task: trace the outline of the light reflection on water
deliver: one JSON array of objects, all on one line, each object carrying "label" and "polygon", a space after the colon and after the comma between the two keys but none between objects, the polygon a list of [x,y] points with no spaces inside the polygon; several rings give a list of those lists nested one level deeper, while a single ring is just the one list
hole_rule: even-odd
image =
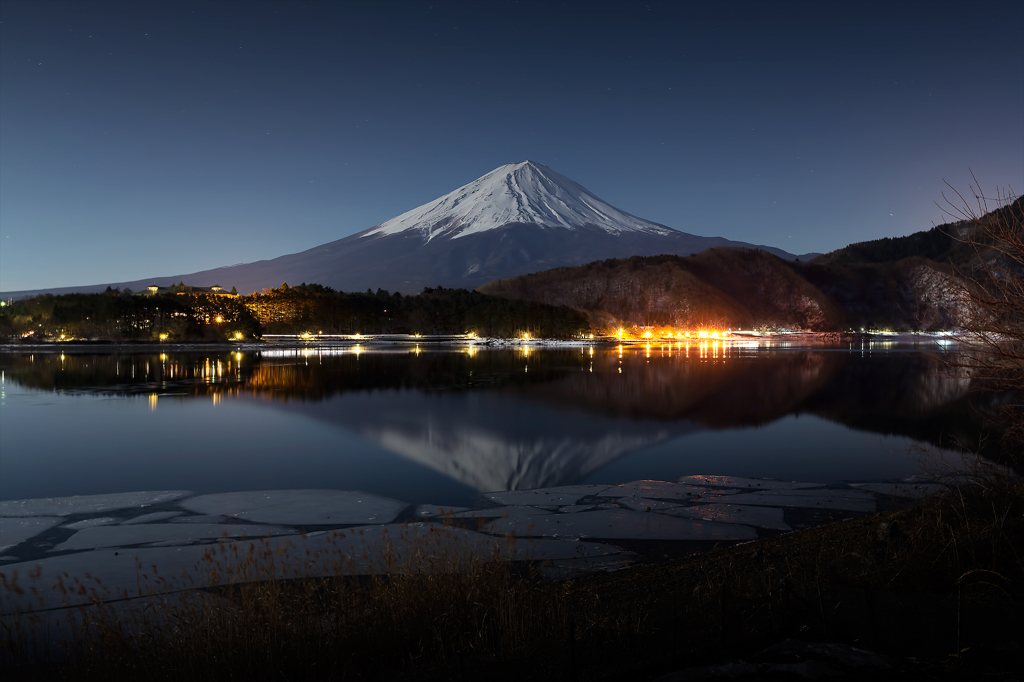
[{"label": "light reflection on water", "polygon": [[714,341],[548,350],[524,347],[502,350],[372,346],[233,352],[137,354],[1,354],[4,382],[0,435],[2,499],[155,489],[189,489],[199,492],[291,488],[359,489],[412,502],[464,504],[481,491],[546,487],[586,482],[618,483],[645,478],[668,480],[700,472],[820,481],[898,479],[920,471],[919,455],[908,454],[911,446],[953,436],[967,440],[978,432],[977,411],[968,404],[969,381],[947,371],[933,356],[895,350],[775,350]]}]

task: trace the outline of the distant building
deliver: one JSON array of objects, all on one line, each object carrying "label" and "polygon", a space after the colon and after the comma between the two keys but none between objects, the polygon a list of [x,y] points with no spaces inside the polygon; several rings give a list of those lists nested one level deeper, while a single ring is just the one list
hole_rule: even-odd
[{"label": "distant building", "polygon": [[140,295],[166,295],[170,294],[183,295],[207,295],[233,297],[237,297],[238,294],[225,291],[220,285],[214,285],[210,287],[203,287],[187,285],[181,284],[162,287],[155,284],[147,287],[146,291],[137,293]]}]

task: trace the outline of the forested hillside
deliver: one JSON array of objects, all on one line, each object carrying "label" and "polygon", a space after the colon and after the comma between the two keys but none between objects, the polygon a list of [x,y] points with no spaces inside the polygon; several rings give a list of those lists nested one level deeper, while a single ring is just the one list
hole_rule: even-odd
[{"label": "forested hillside", "polygon": [[760,250],[716,248],[689,257],[663,256],[610,260],[495,281],[480,288],[485,293],[517,299],[532,300],[586,310],[596,326],[607,330],[619,324],[647,327],[669,326],[681,329],[781,329],[819,331],[842,331],[852,329],[934,330],[950,328],[953,312],[963,303],[956,298],[952,269],[920,256],[882,263],[833,262],[790,263]]},{"label": "forested hillside", "polygon": [[151,295],[112,290],[99,294],[46,295],[14,302],[0,309],[0,337],[25,340],[214,341],[254,339],[264,333],[295,334],[377,334],[381,333],[460,334],[471,332],[481,336],[513,337],[528,334],[533,337],[566,338],[589,333],[587,317],[578,311],[529,301],[511,300],[460,289],[427,289],[413,297],[385,291],[358,293],[339,292],[317,284],[286,285],[247,296],[217,295],[181,292]]},{"label": "forested hillside", "polygon": [[[940,265],[949,265],[963,270],[971,268],[980,259],[990,258],[995,255],[989,247],[990,239],[984,230],[979,230],[979,225],[968,221],[961,221],[941,225],[905,236],[855,243],[841,249],[814,258],[809,264],[820,266],[891,263],[914,257],[928,259]],[[1024,199],[1019,198],[1008,206],[1002,207],[980,219],[984,223],[1001,220],[1015,214],[1018,225],[1024,210]]]},{"label": "forested hillside", "polygon": [[670,326],[682,329],[779,327],[820,330],[838,329],[844,322],[843,314],[819,291],[783,260],[760,250],[716,248],[689,257],[671,256],[638,257],[607,260],[573,268],[564,268],[491,282],[479,289],[485,293],[512,298],[534,300],[588,310],[596,321],[601,319],[601,311],[627,323],[642,326]]}]

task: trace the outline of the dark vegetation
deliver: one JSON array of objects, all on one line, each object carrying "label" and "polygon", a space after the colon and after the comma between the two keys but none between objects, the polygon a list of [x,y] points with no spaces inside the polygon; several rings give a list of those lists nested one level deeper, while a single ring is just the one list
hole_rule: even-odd
[{"label": "dark vegetation", "polygon": [[[8,679],[248,679],[493,680],[651,679],[676,669],[751,655],[785,638],[848,643],[893,657],[889,679],[986,679],[1020,669],[1024,629],[1018,616],[1024,583],[1024,490],[1019,482],[987,466],[950,483],[949,492],[915,506],[698,555],[575,580],[549,581],[532,567],[446,550],[455,519],[434,531],[404,563],[386,557],[387,576],[353,578],[346,559],[339,556],[332,578],[283,581],[257,578],[273,575],[273,566],[299,560],[277,554],[258,541],[238,560],[213,547],[206,560],[212,578],[229,569],[258,580],[235,586],[144,598],[132,610],[115,601],[74,610],[74,638],[61,646],[34,650],[18,629],[5,619],[2,656]],[[6,577],[0,591],[48,588],[28,576]],[[48,651],[46,663],[32,658]]]},{"label": "dark vegetation", "polygon": [[491,282],[481,287],[480,291],[499,296],[571,306],[589,311],[597,327],[602,313],[607,315],[606,330],[620,325],[667,326],[679,329],[723,328],[773,330],[785,329],[823,332],[868,329],[924,331],[950,328],[952,319],[945,309],[948,302],[946,294],[953,286],[951,269],[917,256],[897,263],[817,265],[787,262],[762,250],[715,248],[686,258],[670,255],[607,260],[573,268],[564,268]]},{"label": "dark vegetation", "polygon": [[818,265],[851,264],[873,264],[894,262],[913,257],[920,257],[941,263],[966,263],[974,253],[954,235],[950,225],[944,225],[902,237],[888,238],[852,244],[836,251],[816,257],[810,263]]},{"label": "dark vegetation", "polygon": [[153,296],[109,289],[99,294],[44,295],[17,301],[0,309],[0,338],[11,339],[19,338],[31,342],[73,340],[139,341],[167,340],[220,341],[237,338],[252,339],[260,333],[260,325],[238,297],[197,294],[170,294]]},{"label": "dark vegetation", "polygon": [[764,251],[744,249],[714,248],[689,257],[668,255],[607,260],[576,267],[558,269],[491,282],[478,289],[486,293],[516,299],[531,300],[608,313],[615,318],[608,323],[609,328],[617,326],[620,320],[643,326],[669,326],[682,329],[784,327],[834,330],[842,326],[842,314],[818,291],[782,260]]},{"label": "dark vegetation", "polygon": [[761,250],[714,248],[689,257],[659,256],[609,260],[494,281],[480,287],[480,291],[509,298],[539,301],[587,310],[595,326],[610,329],[622,324],[684,328],[779,328],[827,331],[886,329],[901,331],[945,330],[958,326],[968,312],[965,280],[973,291],[978,289],[972,279],[994,264],[1019,278],[1024,265],[1010,258],[987,226],[1012,223],[1024,213],[1021,199],[1016,198],[994,211],[981,211],[974,222],[966,215],[952,214],[954,221],[910,236],[854,244],[806,263],[785,261]]},{"label": "dark vegetation", "polygon": [[[965,243],[978,255],[975,260],[957,268],[957,275],[964,283],[960,295],[965,304],[956,311],[956,326],[961,330],[958,340],[966,351],[952,358],[951,368],[975,379],[989,391],[1002,398],[997,409],[987,411],[986,418],[1005,427],[1002,443],[1016,448],[1015,466],[1019,472],[1024,464],[1024,312],[1024,199],[999,192],[994,199],[985,197],[980,190],[972,186],[973,203],[954,190],[957,200],[947,200],[949,214],[971,228]],[[990,210],[989,201],[996,204],[995,210]]]},{"label": "dark vegetation", "polygon": [[575,310],[528,301],[514,301],[460,289],[429,288],[414,297],[383,291],[360,293],[338,292],[318,284],[286,285],[245,296],[230,296],[196,293],[173,293],[150,296],[112,290],[99,294],[46,295],[14,302],[0,310],[0,336],[30,341],[93,340],[118,341],[209,341],[252,340],[264,333],[291,334],[373,334],[388,333],[461,334],[472,332],[480,336],[517,337],[525,333],[533,337],[562,338],[577,336],[590,330],[586,317]]},{"label": "dark vegetation", "polygon": [[990,211],[982,206],[980,212],[969,207],[965,213],[963,202],[943,208],[951,222],[903,237],[889,238],[856,243],[830,253],[816,257],[809,263],[821,266],[839,264],[868,264],[891,263],[914,257],[923,258],[962,270],[972,270],[995,257],[1007,255],[999,246],[996,237],[989,230],[989,226],[1010,226],[1015,222],[1019,227],[1024,210],[1024,199],[1013,198],[1001,203]]},{"label": "dark vegetation", "polygon": [[568,338],[590,331],[585,316],[569,308],[528,301],[513,301],[462,289],[426,288],[418,295],[406,296],[381,290],[358,293],[337,292],[317,284],[290,287],[286,285],[246,297],[247,305],[265,306],[268,312],[263,318],[266,333],[288,333],[321,332],[326,334],[413,333],[437,335],[473,333],[487,337],[518,337],[527,332],[531,337]]}]

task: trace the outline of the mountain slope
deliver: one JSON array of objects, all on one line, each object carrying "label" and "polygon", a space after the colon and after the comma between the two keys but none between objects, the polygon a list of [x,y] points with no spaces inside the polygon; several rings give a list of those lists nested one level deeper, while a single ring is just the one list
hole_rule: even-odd
[{"label": "mountain slope", "polygon": [[[501,167],[436,200],[359,233],[305,251],[268,260],[190,273],[109,284],[116,287],[137,290],[153,284],[164,286],[181,281],[197,286],[217,284],[247,293],[286,282],[314,282],[345,291],[361,291],[372,287],[413,294],[428,286],[473,288],[495,279],[610,258],[667,254],[687,255],[722,246],[754,246],[717,237],[704,237],[682,232],[637,217],[611,206],[573,181],[540,164],[529,161]],[[105,289],[108,284],[6,293],[16,299],[42,293],[96,292]],[[763,249],[788,260],[796,256],[768,246]]]},{"label": "mountain slope", "polygon": [[543,227],[572,229],[586,227],[596,227],[611,234],[642,232],[664,236],[674,232],[670,228],[638,218],[607,204],[577,183],[541,164],[527,161],[516,164],[507,164],[436,200],[392,219],[363,233],[367,236],[398,234],[407,231],[418,231],[429,241],[440,236],[454,239],[495,229],[511,224],[531,224]]},{"label": "mountain slope", "polygon": [[644,326],[670,326],[683,329],[778,327],[816,331],[840,331],[850,329],[947,330],[969,314],[970,299],[966,299],[953,267],[919,256],[880,262],[848,262],[845,258],[831,262],[789,263],[760,250],[715,248],[690,257],[663,256],[609,260],[494,281],[478,288],[481,292],[497,296],[568,306],[588,312],[592,325],[604,329],[622,322]]},{"label": "mountain slope", "polygon": [[484,293],[511,298],[532,300],[609,313],[619,319],[642,325],[667,325],[683,328],[713,327],[749,328],[762,325],[818,330],[838,329],[843,326],[845,315],[821,291],[808,282],[785,261],[763,251],[748,249],[711,249],[692,257],[664,256],[615,259],[490,282],[478,289]]},{"label": "mountain slope", "polygon": [[[901,237],[887,238],[851,244],[835,251],[815,257],[809,263],[819,266],[891,263],[914,257],[923,257],[942,265],[950,265],[965,272],[980,262],[1000,258],[1000,254],[991,249],[990,241],[979,227],[966,220],[942,225]],[[1000,208],[983,218],[986,223],[995,220],[1006,221],[1007,214],[1015,216],[1014,220],[1019,225],[1024,215],[1024,198],[1019,198],[1011,204]],[[1014,269],[1012,263],[1005,263]]]}]

